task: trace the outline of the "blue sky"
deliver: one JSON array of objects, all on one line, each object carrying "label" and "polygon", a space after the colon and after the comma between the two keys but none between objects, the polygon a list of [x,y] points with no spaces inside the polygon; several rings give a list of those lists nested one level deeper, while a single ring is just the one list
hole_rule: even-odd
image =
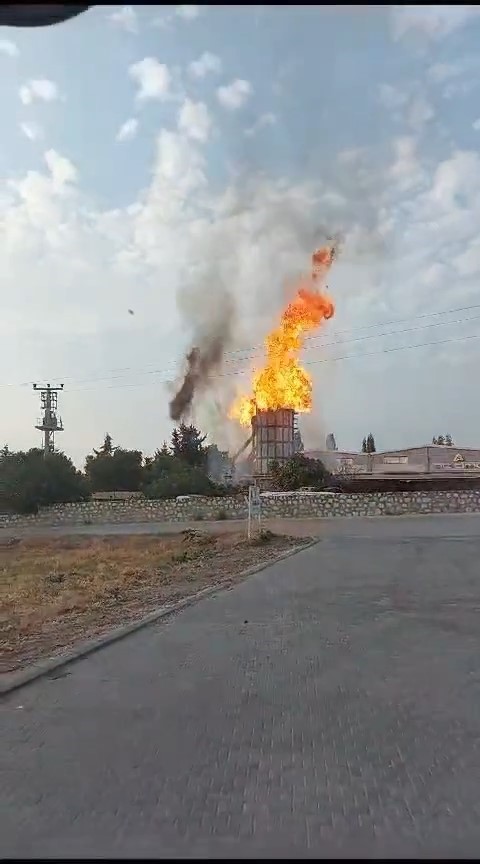
[{"label": "blue sky", "polygon": [[168,399],[187,347],[231,316],[225,367],[195,405],[194,419],[223,445],[235,446],[243,433],[225,419],[230,398],[247,379],[266,331],[274,324],[296,274],[308,267],[310,251],[330,232],[342,234],[342,251],[328,284],[336,302],[336,316],[308,345],[304,358],[314,379],[314,410],[301,422],[307,444],[318,447],[332,429],[341,448],[357,447],[370,429],[382,448],[420,444],[448,430],[459,444],[479,445],[480,409],[472,391],[480,357],[479,221],[480,217],[480,18],[477,7],[200,7],[100,6],[63,25],[35,31],[0,28],[0,104],[3,118],[0,157],[1,341],[3,407],[0,438],[16,448],[35,445],[37,405],[30,383],[44,378],[66,383],[60,406],[66,428],[59,443],[79,463],[108,430],[118,443],[151,452],[169,434]]}]

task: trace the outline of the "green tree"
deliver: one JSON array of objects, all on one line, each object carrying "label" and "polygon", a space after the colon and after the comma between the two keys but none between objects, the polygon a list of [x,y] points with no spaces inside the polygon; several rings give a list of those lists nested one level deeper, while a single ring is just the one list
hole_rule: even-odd
[{"label": "green tree", "polygon": [[367,439],[365,436],[362,442],[362,453],[366,453],[368,452],[367,447]]},{"label": "green tree", "polygon": [[146,463],[144,468],[143,491],[146,497],[152,499],[171,498],[181,495],[188,495],[192,494],[207,495],[220,494],[223,490],[214,483],[207,475],[203,467],[191,465],[185,460],[170,453],[166,453],[161,450],[157,450],[153,458]]},{"label": "green tree", "polygon": [[143,479],[143,457],[141,452],[137,450],[127,450],[120,447],[114,447],[111,436],[107,435],[101,448],[86,457],[85,472],[92,492],[130,491],[134,492],[140,490]]},{"label": "green tree", "polygon": [[454,443],[452,437],[448,432],[445,436],[445,445],[450,447],[454,446]]},{"label": "green tree", "polygon": [[372,433],[369,433],[366,440],[366,452],[369,453],[375,453],[376,451],[376,447],[374,437]]},{"label": "green tree", "polygon": [[445,438],[443,435],[439,435],[438,437],[437,435],[436,443],[439,445],[445,445]]},{"label": "green tree", "polygon": [[75,467],[70,459],[63,452],[56,451],[45,455],[43,450],[35,448],[28,451],[11,452],[5,447],[0,454],[0,499],[2,506],[19,513],[35,513],[40,507],[54,504],[79,501],[88,498],[89,492],[85,478]]},{"label": "green tree", "polygon": [[272,462],[270,468],[275,485],[280,491],[289,491],[308,486],[320,489],[325,487],[330,480],[330,474],[320,460],[311,459],[300,453],[296,453],[293,457],[282,464],[276,462]]},{"label": "green tree", "polygon": [[108,432],[105,436],[104,441],[100,449],[93,451],[96,456],[100,456],[102,455],[109,456],[113,455],[114,451],[117,449],[113,447],[113,442],[112,438]]},{"label": "green tree", "polygon": [[171,449],[174,456],[193,467],[202,467],[206,465],[207,452],[204,443],[207,436],[202,434],[194,425],[188,425],[182,422],[179,427],[174,428],[171,438]]}]

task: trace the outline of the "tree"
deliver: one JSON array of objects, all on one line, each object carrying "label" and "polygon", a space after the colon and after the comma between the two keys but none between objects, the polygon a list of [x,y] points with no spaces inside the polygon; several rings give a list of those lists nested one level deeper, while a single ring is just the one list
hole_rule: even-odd
[{"label": "tree", "polygon": [[127,450],[120,447],[113,447],[111,436],[107,435],[101,448],[86,457],[85,472],[89,482],[91,490],[95,492],[128,491],[134,492],[139,490],[143,481],[142,452],[135,450]]},{"label": "tree", "polygon": [[454,443],[452,437],[448,432],[445,436],[445,445],[450,447],[454,446]]},{"label": "tree", "polygon": [[337,451],[338,449],[334,433],[329,433],[326,437],[326,449],[329,451]]},{"label": "tree", "polygon": [[366,440],[366,452],[370,454],[376,452],[376,447],[374,437],[372,433],[369,433]]},{"label": "tree", "polygon": [[153,458],[147,461],[144,467],[142,488],[146,497],[152,499],[172,498],[181,495],[197,494],[204,495],[220,494],[222,490],[208,477],[204,468],[190,465],[187,461],[170,453],[166,453],[162,450],[157,450]]},{"label": "tree", "polygon": [[171,449],[173,455],[193,467],[203,467],[206,463],[206,448],[203,446],[207,436],[202,434],[194,425],[188,425],[182,422],[179,427],[174,428],[171,438]]},{"label": "tree", "polygon": [[362,453],[367,453],[367,439],[365,436],[362,442]]},{"label": "tree", "polygon": [[11,452],[5,447],[0,454],[0,502],[8,509],[20,513],[36,513],[40,507],[60,503],[73,502],[87,499],[90,494],[84,477],[75,467],[70,459],[64,453],[56,451],[45,455],[43,450],[35,448],[28,451]]},{"label": "tree", "polygon": [[111,456],[117,448],[113,447],[113,442],[112,438],[108,432],[105,436],[102,446],[98,451],[94,449],[93,453],[97,456],[105,455],[107,456]]},{"label": "tree", "polygon": [[272,462],[270,468],[275,485],[280,491],[288,491],[297,489],[306,486],[311,486],[322,489],[330,481],[330,474],[320,460],[311,459],[299,453],[284,463]]},{"label": "tree", "polygon": [[445,439],[443,435],[439,435],[438,437],[437,435],[436,441],[435,443],[439,445],[445,445]]}]

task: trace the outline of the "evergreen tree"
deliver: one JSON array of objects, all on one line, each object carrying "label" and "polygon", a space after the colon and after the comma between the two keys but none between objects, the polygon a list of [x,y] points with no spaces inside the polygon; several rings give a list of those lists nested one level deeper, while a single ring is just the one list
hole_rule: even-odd
[{"label": "evergreen tree", "polygon": [[202,434],[193,424],[189,425],[181,422],[180,426],[175,428],[172,433],[171,440],[171,448],[173,456],[182,460],[193,467],[202,467],[206,465],[207,448],[203,447],[207,436]]},{"label": "evergreen tree", "polygon": [[112,456],[116,448],[113,445],[113,439],[108,432],[105,436],[104,441],[101,447],[98,451],[94,449],[93,453],[94,452],[96,456]]},{"label": "evergreen tree", "polygon": [[142,452],[135,450],[127,450],[120,447],[114,447],[111,436],[106,434],[102,447],[86,457],[85,473],[89,481],[91,490],[95,492],[130,491],[139,491],[142,482],[143,460]]}]

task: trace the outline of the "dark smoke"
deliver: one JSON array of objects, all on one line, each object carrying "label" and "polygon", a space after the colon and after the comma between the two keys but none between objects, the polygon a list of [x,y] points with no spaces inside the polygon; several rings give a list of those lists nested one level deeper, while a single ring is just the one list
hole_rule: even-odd
[{"label": "dark smoke", "polygon": [[178,422],[187,415],[191,407],[195,395],[203,386],[207,385],[210,374],[218,369],[222,360],[225,341],[225,335],[216,334],[201,348],[194,346],[186,356],[187,368],[183,381],[178,391],[169,403],[170,417],[174,422]]}]

